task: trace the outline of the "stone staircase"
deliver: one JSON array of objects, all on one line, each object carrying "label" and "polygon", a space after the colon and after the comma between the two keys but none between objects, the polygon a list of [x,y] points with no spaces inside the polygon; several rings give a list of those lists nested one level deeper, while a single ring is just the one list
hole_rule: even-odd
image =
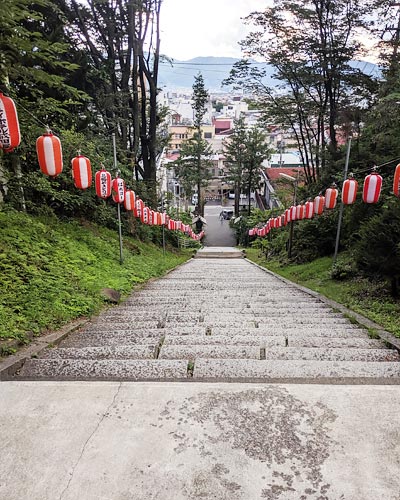
[{"label": "stone staircase", "polygon": [[29,359],[17,375],[18,379],[113,380],[139,380],[258,381],[344,382],[354,383],[378,380],[394,383],[400,382],[400,366],[398,350],[390,349],[381,341],[369,338],[367,330],[355,324],[323,302],[294,286],[286,283],[241,258],[233,258],[234,249],[227,249],[228,259],[217,258],[204,252],[201,258],[193,259],[161,279],[151,282],[121,305],[103,313],[84,328],[72,334],[57,347],[45,349],[38,358]]}]

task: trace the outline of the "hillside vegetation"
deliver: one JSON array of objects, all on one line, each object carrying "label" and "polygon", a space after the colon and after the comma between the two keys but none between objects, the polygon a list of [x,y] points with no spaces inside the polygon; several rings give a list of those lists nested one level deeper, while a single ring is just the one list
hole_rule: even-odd
[{"label": "hillside vegetation", "polygon": [[320,293],[379,324],[388,331],[400,338],[400,302],[390,296],[390,289],[386,281],[372,280],[360,275],[355,275],[339,278],[332,269],[332,257],[319,258],[307,263],[299,264],[282,265],[277,259],[266,259],[258,249],[248,248],[246,252],[249,259],[266,268],[294,282]]},{"label": "hillside vegetation", "polygon": [[40,218],[13,211],[2,211],[0,215],[0,340],[15,338],[27,342],[31,332],[37,335],[47,330],[56,328],[75,318],[92,315],[98,312],[105,302],[100,290],[105,287],[116,289],[126,296],[135,286],[159,275],[190,258],[191,252],[168,251],[164,257],[159,246],[124,237],[123,266],[119,262],[119,245],[117,232],[88,223],[70,222],[61,222],[55,217]]}]

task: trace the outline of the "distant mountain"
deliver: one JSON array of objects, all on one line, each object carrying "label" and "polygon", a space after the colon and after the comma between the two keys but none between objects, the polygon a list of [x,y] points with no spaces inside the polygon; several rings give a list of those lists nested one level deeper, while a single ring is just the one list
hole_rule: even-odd
[{"label": "distant mountain", "polygon": [[[198,57],[183,61],[175,60],[171,63],[167,61],[163,61],[160,65],[159,76],[159,87],[165,87],[169,90],[187,89],[191,91],[195,75],[201,72],[204,78],[206,88],[212,92],[229,92],[229,88],[221,86],[222,81],[229,76],[232,66],[240,59],[228,57],[210,57]],[[380,70],[375,64],[364,61],[353,61],[351,65],[366,74],[379,78]],[[272,66],[265,63],[258,63],[254,60],[254,66],[265,69],[266,75],[265,83],[273,87],[277,86],[280,82],[272,77],[275,71]]]},{"label": "distant mountain", "polygon": [[[212,92],[228,92],[229,88],[221,86],[222,81],[228,77],[233,65],[241,59],[226,57],[213,57],[198,57],[184,61],[175,60],[171,63],[164,61],[160,64],[159,77],[159,87],[165,86],[168,89],[191,89],[194,82],[194,78],[200,71],[204,78],[206,88]],[[267,80],[269,84],[274,85],[279,83],[271,77],[274,71],[271,66],[264,63],[255,63],[255,66],[267,67]]]}]

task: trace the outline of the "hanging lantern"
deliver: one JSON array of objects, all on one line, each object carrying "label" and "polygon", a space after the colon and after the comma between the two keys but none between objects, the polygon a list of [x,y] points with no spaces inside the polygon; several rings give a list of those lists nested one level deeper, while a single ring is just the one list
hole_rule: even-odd
[{"label": "hanging lantern", "polygon": [[84,190],[90,187],[92,182],[92,173],[90,160],[84,156],[78,154],[78,156],[72,159],[71,163],[72,169],[72,175],[74,182],[76,188]]},{"label": "hanging lantern", "polygon": [[342,191],[342,200],[345,205],[349,205],[354,203],[356,199],[358,187],[358,183],[354,178],[350,177],[344,181]]},{"label": "hanging lantern", "polygon": [[174,220],[170,219],[169,218],[168,225],[168,229],[171,230],[175,230],[176,228],[176,224]]},{"label": "hanging lantern", "polygon": [[325,197],[320,195],[314,198],[314,214],[319,215],[320,215],[323,213],[325,202]]},{"label": "hanging lantern", "polygon": [[332,187],[327,189],[325,192],[325,207],[328,209],[334,209],[336,206],[337,201],[338,191],[333,185]]},{"label": "hanging lantern", "polygon": [[281,223],[280,227],[284,226],[285,225],[286,225],[285,219],[285,215],[284,214],[280,216]]},{"label": "hanging lantern", "polygon": [[291,221],[296,221],[297,219],[297,208],[296,206],[292,206],[290,207],[291,215]]},{"label": "hanging lantern", "polygon": [[396,166],[394,177],[393,186],[393,191],[395,195],[395,196],[400,197],[400,164]]},{"label": "hanging lantern", "polygon": [[111,174],[103,167],[101,171],[96,172],[95,177],[95,185],[96,195],[101,198],[104,199],[108,198],[111,194]]},{"label": "hanging lantern", "polygon": [[279,215],[276,219],[275,217],[275,227],[277,228],[281,228],[282,226],[282,219]]},{"label": "hanging lantern", "polygon": [[304,218],[304,214],[303,205],[297,205],[296,208],[296,219],[298,220],[302,220]]},{"label": "hanging lantern", "polygon": [[16,107],[14,101],[0,92],[0,149],[2,149],[6,152],[12,152],[20,143],[21,139],[18,118]]},{"label": "hanging lantern", "polygon": [[122,203],[124,202],[125,194],[125,183],[123,179],[119,177],[116,177],[112,182],[112,196],[113,200],[117,203]]},{"label": "hanging lantern", "polygon": [[291,211],[290,209],[286,209],[285,212],[285,225],[286,225],[291,222]]},{"label": "hanging lantern", "polygon": [[62,151],[60,139],[52,134],[50,130],[37,139],[36,144],[36,149],[40,168],[42,173],[51,177],[56,177],[62,172],[63,166]]},{"label": "hanging lantern", "polygon": [[136,201],[134,211],[134,216],[138,218],[141,218],[143,207],[144,209],[144,202],[139,197]]},{"label": "hanging lantern", "polygon": [[307,201],[305,204],[305,218],[310,219],[313,217],[314,213],[314,203],[311,201]]},{"label": "hanging lantern", "polygon": [[270,218],[267,222],[268,227],[271,228],[275,228],[275,220],[273,217],[271,220]]},{"label": "hanging lantern", "polygon": [[145,205],[141,211],[141,219],[142,223],[147,224],[149,223],[149,211],[150,211],[149,207],[146,206]]},{"label": "hanging lantern", "polygon": [[155,212],[151,209],[149,209],[149,215],[148,224],[151,225],[155,225],[155,221],[154,223],[155,217]]},{"label": "hanging lantern", "polygon": [[373,172],[367,176],[364,181],[363,192],[363,201],[368,204],[377,203],[379,199],[382,185],[382,178],[378,173]]},{"label": "hanging lantern", "polygon": [[125,191],[124,206],[127,211],[134,211],[135,207],[136,200],[136,196],[134,191],[129,189]]}]

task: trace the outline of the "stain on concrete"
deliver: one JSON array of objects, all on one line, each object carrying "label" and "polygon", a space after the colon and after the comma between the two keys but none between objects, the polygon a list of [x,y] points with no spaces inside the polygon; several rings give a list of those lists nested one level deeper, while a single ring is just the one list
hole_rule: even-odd
[{"label": "stain on concrete", "polygon": [[[221,494],[212,498],[242,499],[241,486],[229,477],[229,469],[221,459],[221,448],[228,445],[232,449],[245,454],[248,460],[257,462],[257,466],[261,465],[259,481],[263,485],[259,494],[259,498],[271,500],[279,500],[291,498],[298,500],[330,500],[329,493],[330,486],[324,479],[321,469],[335,443],[330,436],[330,431],[337,415],[322,402],[311,405],[296,398],[283,388],[275,386],[260,390],[250,390],[226,393],[222,392],[203,393],[186,399],[181,403],[169,401],[161,415],[162,419],[169,420],[176,411],[189,420],[184,426],[195,427],[202,429],[195,440],[188,440],[182,423],[172,437],[178,442],[174,452],[178,454],[195,447],[202,457],[208,457],[209,471],[199,471],[193,478],[187,492],[194,498],[200,498],[209,492],[211,483]],[[205,475],[208,475],[208,487],[205,486]]]}]

